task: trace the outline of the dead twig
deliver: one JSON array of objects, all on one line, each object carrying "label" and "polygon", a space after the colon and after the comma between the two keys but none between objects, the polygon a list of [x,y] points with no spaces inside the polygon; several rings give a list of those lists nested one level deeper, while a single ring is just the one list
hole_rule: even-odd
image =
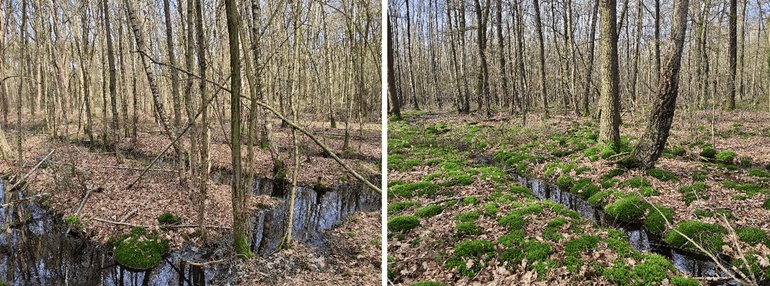
[{"label": "dead twig", "polygon": [[19,186],[21,184],[35,171],[39,168],[45,160],[49,158],[49,157],[55,150],[56,149],[52,149],[45,158],[44,158],[40,161],[39,161],[37,165],[25,175],[20,179],[12,186],[7,190],[12,190]]},{"label": "dead twig", "polygon": [[214,264],[223,262],[231,260],[237,257],[241,257],[246,258],[245,255],[241,254],[235,254],[237,255],[224,259],[217,260],[213,261],[209,261],[204,263],[197,263],[186,260],[183,260],[185,263],[196,266],[202,267],[210,264]]},{"label": "dead twig", "polygon": [[145,206],[148,201],[149,201],[150,197],[146,198],[141,205],[127,214],[120,222],[122,223],[126,221],[129,217],[137,212],[138,212],[139,208]]},{"label": "dead twig", "polygon": [[[136,227],[150,228],[153,226],[145,225],[139,225],[122,222],[111,221],[98,218],[96,218],[93,220],[106,223]],[[186,228],[190,227],[195,228],[200,227],[200,225],[195,224],[186,224],[182,225],[170,225],[166,227],[171,228]],[[219,226],[205,225],[206,229],[207,228],[232,229],[229,227],[223,226]]]},{"label": "dead twig", "polygon": [[24,198],[16,200],[11,201],[8,203],[0,205],[0,209],[6,208],[7,207],[12,206],[16,204],[28,201],[32,200],[30,199],[41,197],[45,195],[50,195],[50,193],[40,193],[42,194],[38,194]]},{"label": "dead twig", "polygon": [[86,194],[82,200],[77,211],[76,212],[75,216],[77,217],[81,211],[84,204],[89,196],[91,192],[91,191],[89,188]]}]

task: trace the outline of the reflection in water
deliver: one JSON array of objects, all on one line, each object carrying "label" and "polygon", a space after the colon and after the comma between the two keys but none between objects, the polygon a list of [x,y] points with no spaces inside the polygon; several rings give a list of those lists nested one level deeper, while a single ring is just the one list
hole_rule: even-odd
[{"label": "reflection in water", "polygon": [[[0,281],[15,285],[211,285],[236,284],[238,278],[234,260],[202,267],[187,265],[185,261],[206,261],[222,259],[231,256],[225,252],[233,247],[231,237],[225,237],[216,245],[200,248],[187,244],[177,251],[164,257],[156,267],[139,271],[119,266],[111,255],[111,251],[96,243],[73,234],[65,234],[68,228],[60,215],[55,215],[33,202],[25,202],[12,207],[0,209],[0,223],[10,221],[9,231],[0,233]],[[299,187],[295,207],[294,238],[315,247],[325,247],[327,235],[320,230],[329,229],[356,211],[372,211],[380,209],[380,196],[365,188],[362,184],[344,185],[340,184],[328,189],[315,190],[309,187]],[[273,252],[285,230],[285,225],[288,220],[288,193],[283,186],[276,186],[269,180],[261,179],[254,182],[252,191],[256,194],[276,195],[282,198],[279,205],[251,216],[251,251],[264,256]],[[5,203],[5,183],[0,180],[0,204]],[[20,192],[12,192],[12,200],[21,198]]]},{"label": "reflection in water", "polygon": [[[542,200],[551,200],[577,212],[582,216],[604,226],[611,226],[623,231],[629,236],[630,244],[639,252],[645,251],[658,254],[667,258],[681,271],[696,277],[715,277],[717,273],[723,276],[728,276],[716,267],[715,263],[706,256],[673,248],[659,237],[650,233],[640,224],[631,224],[619,225],[613,222],[606,221],[602,209],[593,206],[585,200],[569,192],[562,192],[557,185],[535,178],[522,177],[515,173],[508,173],[533,192],[535,196]],[[737,285],[736,281],[730,281],[725,284],[715,284],[718,285]]]}]

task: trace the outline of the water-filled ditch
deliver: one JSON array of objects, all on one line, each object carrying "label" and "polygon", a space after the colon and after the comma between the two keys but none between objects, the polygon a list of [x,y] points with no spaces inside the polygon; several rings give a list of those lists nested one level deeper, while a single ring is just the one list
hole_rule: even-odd
[{"label": "water-filled ditch", "polygon": [[[236,284],[238,272],[233,261],[209,265],[204,268],[185,264],[183,260],[200,262],[227,258],[232,247],[231,237],[226,237],[213,246],[201,248],[188,244],[165,256],[157,266],[144,270],[130,269],[117,264],[111,252],[98,243],[71,233],[66,235],[68,227],[63,221],[62,216],[35,202],[25,202],[0,210],[0,223],[10,222],[9,230],[0,234],[0,281],[14,285],[174,285]],[[326,251],[328,236],[323,231],[332,227],[357,211],[375,211],[380,209],[381,197],[359,182],[347,184],[339,184],[329,187],[298,186],[295,208],[294,239],[308,244],[322,252]],[[267,256],[274,251],[287,227],[290,186],[265,179],[256,179],[250,186],[255,195],[265,194],[280,198],[280,204],[251,215],[248,236],[252,250],[256,255]],[[5,182],[0,181],[0,205],[5,203]],[[228,176],[216,171],[211,177],[215,180],[228,180]],[[15,191],[10,194],[10,202],[22,197],[21,192]],[[373,176],[370,180],[378,185],[379,176]]]},{"label": "water-filled ditch", "polygon": [[[714,262],[707,256],[671,246],[658,235],[651,233],[641,223],[626,223],[614,221],[605,216],[603,208],[591,204],[587,201],[569,192],[560,190],[557,184],[537,178],[532,178],[518,175],[514,170],[507,173],[533,192],[535,196],[541,200],[551,200],[579,213],[583,217],[591,220],[602,226],[615,228],[624,232],[629,236],[630,244],[638,251],[646,251],[650,253],[655,253],[667,258],[678,270],[696,277],[705,277],[728,276],[716,266]],[[491,156],[480,155],[475,159],[475,163],[499,167]],[[737,281],[730,281],[726,283],[714,283],[708,285],[738,285]],[[729,257],[722,255],[722,259],[729,259]],[[729,266],[729,262],[722,264]]]}]

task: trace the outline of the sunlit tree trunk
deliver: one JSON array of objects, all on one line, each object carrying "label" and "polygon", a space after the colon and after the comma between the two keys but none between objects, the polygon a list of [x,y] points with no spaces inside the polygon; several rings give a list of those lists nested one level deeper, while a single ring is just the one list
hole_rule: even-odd
[{"label": "sunlit tree trunk", "polygon": [[687,26],[688,0],[677,0],[672,17],[672,31],[666,54],[665,64],[662,76],[659,83],[651,112],[645,132],[636,145],[632,156],[641,162],[645,169],[651,169],[663,151],[668,138],[674,115],[679,85],[679,72],[681,64],[681,59]]},{"label": "sunlit tree trunk", "polygon": [[546,78],[545,73],[545,65],[544,44],[542,26],[539,1],[533,1],[534,6],[535,20],[534,18],[536,34],[538,39],[538,55],[540,79],[539,85],[540,87],[541,100],[544,112],[543,116],[544,120],[549,118],[548,106],[547,97]]},{"label": "sunlit tree trunk", "polygon": [[[392,23],[391,22],[390,17],[387,17],[386,26],[387,24],[387,42],[387,48],[388,88],[388,93],[390,97],[391,109],[390,111],[397,117],[400,118],[401,116],[400,106],[401,106],[400,98],[396,87],[395,76],[395,69],[394,64],[395,60],[394,56]],[[452,48],[454,49],[454,45]]]},{"label": "sunlit tree trunk", "polygon": [[726,110],[730,111],[735,109],[736,79],[737,55],[737,0],[730,0],[730,13],[728,17],[729,43],[728,51],[729,65],[728,92]]},{"label": "sunlit tree trunk", "polygon": [[601,0],[600,10],[601,50],[601,92],[599,106],[601,110],[599,137],[599,141],[606,143],[609,148],[617,149],[620,141],[619,128],[620,119],[619,100],[619,76],[617,44],[618,36],[616,26],[616,0]]},{"label": "sunlit tree trunk", "polygon": [[107,0],[102,0],[102,6],[105,28],[107,46],[109,73],[109,83],[110,101],[112,113],[112,132],[115,148],[115,153],[117,164],[122,164],[122,159],[120,154],[119,141],[120,143],[119,132],[119,127],[117,103],[116,78],[116,69],[114,56],[114,52],[110,28],[109,11],[107,5]]}]

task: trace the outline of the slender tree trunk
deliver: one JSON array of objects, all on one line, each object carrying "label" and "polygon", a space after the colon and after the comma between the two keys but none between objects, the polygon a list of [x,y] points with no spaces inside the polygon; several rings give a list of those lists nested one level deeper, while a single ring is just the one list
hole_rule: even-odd
[{"label": "slender tree trunk", "polygon": [[[19,86],[17,94],[17,130],[18,134],[17,141],[18,152],[17,171],[21,172],[23,165],[22,136],[24,132],[22,130],[22,110],[22,105],[24,78],[20,76],[19,81]],[[21,43],[19,46],[19,54],[22,59],[26,53],[27,45],[26,31],[27,29],[26,25],[27,21],[27,1],[22,1],[22,19],[20,36],[21,34]],[[26,65],[24,60],[19,67],[19,74],[23,75]]]},{"label": "slender tree trunk", "polygon": [[[174,111],[174,126],[178,131],[181,126],[181,106],[179,94],[179,78],[177,70],[173,68],[170,69],[172,92],[172,99]],[[174,52],[174,45],[172,35],[172,31],[169,0],[164,0],[164,11],[166,31],[166,41],[169,60],[169,64],[176,67],[176,58]],[[181,5],[179,2],[177,5]],[[181,160],[184,160],[182,156]]]},{"label": "slender tree trunk", "polygon": [[411,87],[413,98],[413,105],[416,110],[420,110],[418,100],[416,95],[417,93],[414,77],[413,69],[414,69],[412,54],[411,37],[411,22],[409,5],[409,1],[406,0],[406,18],[405,20],[407,24],[406,34],[407,36],[407,51],[409,63],[408,67],[410,76]]},{"label": "slender tree trunk", "polygon": [[739,101],[744,100],[744,83],[745,65],[744,61],[745,45],[746,16],[746,9],[748,0],[743,0],[741,12],[741,27],[740,42],[741,40],[740,48],[740,52],[738,56],[739,71],[737,75],[739,77],[739,81],[737,91],[737,97]]},{"label": "slender tree trunk", "polygon": [[[656,81],[660,79],[661,64],[660,45],[660,0],[655,0],[655,8],[654,31],[655,35],[654,44],[654,48],[655,54],[654,61],[655,65],[653,74]],[[658,82],[653,83],[657,86]]]},{"label": "slender tree trunk", "polygon": [[618,36],[616,26],[616,0],[601,0],[600,11],[601,23],[600,21],[601,36],[601,85],[600,106],[601,112],[599,134],[599,141],[607,144],[607,146],[617,151],[620,140],[619,129],[620,118],[619,107],[619,73],[617,44]]},{"label": "slender tree trunk", "polygon": [[641,39],[643,16],[643,12],[641,0],[637,0],[637,18],[636,35],[634,51],[634,55],[632,73],[630,79],[631,83],[630,84],[629,93],[630,93],[632,102],[636,107],[637,95],[637,84],[638,70],[640,54]]},{"label": "slender tree trunk", "polygon": [[241,90],[240,59],[240,53],[238,33],[239,29],[240,21],[236,4],[234,0],[226,0],[225,5],[227,20],[227,26],[229,38],[231,79],[231,146],[233,171],[232,192],[233,222],[233,230],[235,253],[244,258],[249,258],[253,257],[248,245],[245,232],[245,224],[248,220],[244,211],[246,200],[248,196],[242,183],[241,175],[241,138],[240,134],[241,118],[240,94]]},{"label": "slender tree trunk", "polygon": [[119,141],[120,143],[119,132],[119,128],[116,87],[116,70],[113,45],[112,41],[108,7],[107,6],[107,0],[102,0],[102,7],[104,19],[107,46],[109,73],[109,82],[110,102],[112,110],[112,132],[115,148],[115,153],[117,164],[122,164],[122,159],[120,154]]},{"label": "slender tree trunk", "polygon": [[674,115],[679,83],[679,72],[681,63],[681,59],[687,26],[688,0],[678,0],[676,4],[672,16],[672,31],[670,40],[667,48],[665,64],[663,74],[658,87],[656,96],[653,103],[653,109],[650,115],[646,130],[635,147],[634,151],[632,156],[641,162],[645,169],[651,169],[663,151],[668,138]]},{"label": "slender tree trunk", "polygon": [[[183,97],[185,104],[185,109],[190,126],[188,134],[190,141],[190,152],[189,157],[190,163],[190,187],[193,191],[195,197],[193,202],[200,204],[200,190],[195,190],[199,183],[198,170],[200,155],[198,140],[198,125],[195,120],[197,108],[192,96],[193,79],[188,76],[184,87]],[[195,50],[193,33],[194,29],[194,15],[193,10],[194,2],[188,0],[185,13],[183,11],[181,2],[179,6],[180,22],[180,29],[184,39],[185,57],[185,68],[189,71],[193,71],[194,57]],[[199,224],[203,225],[203,217],[200,216],[204,213],[199,213]]]},{"label": "slender tree trunk", "polygon": [[128,16],[134,35],[136,41],[137,49],[140,55],[141,61],[144,68],[148,84],[152,94],[154,104],[162,126],[166,133],[167,137],[172,141],[178,157],[183,157],[184,150],[181,146],[175,139],[177,136],[176,132],[169,124],[162,101],[161,101],[158,87],[156,83],[152,68],[149,62],[146,58],[145,46],[142,32],[139,29],[137,25],[137,20],[132,7],[128,0],[124,1],[127,10]]},{"label": "slender tree trunk", "polygon": [[730,12],[728,21],[729,39],[729,46],[728,51],[729,55],[729,65],[728,94],[726,110],[730,111],[735,109],[736,79],[737,55],[737,0],[730,0]]},{"label": "slender tree trunk", "polygon": [[597,16],[598,7],[599,7],[600,0],[595,0],[593,10],[592,8],[591,22],[591,26],[589,35],[588,60],[589,61],[587,69],[584,83],[583,104],[583,116],[589,116],[589,97],[591,86],[591,79],[593,70],[595,45],[595,32]]},{"label": "slender tree trunk", "polygon": [[534,5],[535,20],[535,28],[538,40],[538,54],[540,78],[540,89],[542,104],[544,112],[543,119],[548,119],[549,117],[547,97],[546,79],[545,72],[545,65],[544,44],[542,26],[540,11],[539,1],[533,1]]},{"label": "slender tree trunk", "polygon": [[466,26],[465,15],[465,0],[460,0],[460,9],[457,14],[459,15],[460,19],[460,41],[462,53],[461,54],[461,75],[463,79],[464,88],[463,103],[463,114],[470,114],[470,92],[467,79],[466,72],[467,68],[467,64],[465,37]]},{"label": "slender tree trunk", "polygon": [[478,26],[477,33],[477,38],[479,50],[480,64],[480,71],[477,77],[477,91],[479,103],[479,111],[482,111],[482,103],[486,101],[486,118],[491,118],[491,111],[488,78],[488,70],[485,50],[487,41],[486,36],[486,27],[489,11],[489,0],[485,3],[484,7],[482,7],[479,0],[475,0]]},{"label": "slender tree trunk", "polygon": [[200,130],[199,135],[201,140],[200,151],[200,160],[198,173],[200,177],[200,188],[198,220],[203,240],[206,241],[207,237],[206,231],[204,225],[205,203],[207,196],[207,183],[209,172],[208,166],[209,164],[209,147],[208,106],[202,106],[208,99],[206,80],[206,70],[207,66],[205,41],[202,22],[203,18],[201,0],[194,0],[195,10],[195,24],[197,45],[197,49],[199,72],[201,79],[199,82],[199,88],[201,96],[201,102],[202,108]]},{"label": "slender tree trunk", "polygon": [[123,32],[123,26],[119,20],[118,25],[118,34],[119,52],[120,58],[119,62],[121,71],[121,94],[122,110],[124,129],[124,139],[129,137],[128,119],[127,86],[127,82],[126,75],[128,71],[125,64],[125,58],[127,53],[124,52],[124,44],[122,36]]}]

